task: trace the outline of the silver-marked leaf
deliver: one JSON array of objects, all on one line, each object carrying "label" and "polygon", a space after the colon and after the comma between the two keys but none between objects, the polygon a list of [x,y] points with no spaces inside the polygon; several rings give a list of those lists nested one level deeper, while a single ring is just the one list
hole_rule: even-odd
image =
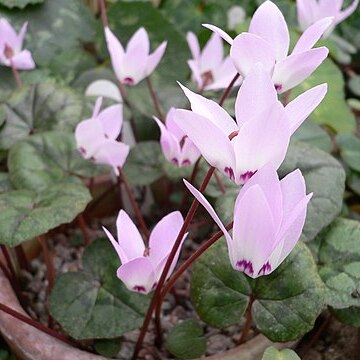
[{"label": "silver-marked leaf", "polygon": [[28,5],[39,4],[44,2],[46,0],[0,0],[0,5],[4,6],[11,9],[12,8],[18,8],[22,9]]}]

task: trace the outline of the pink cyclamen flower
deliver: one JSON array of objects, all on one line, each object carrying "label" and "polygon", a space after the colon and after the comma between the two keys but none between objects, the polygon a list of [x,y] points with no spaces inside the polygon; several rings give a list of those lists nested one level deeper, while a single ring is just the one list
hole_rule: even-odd
[{"label": "pink cyclamen flower", "polygon": [[187,166],[194,164],[200,156],[200,152],[189,138],[185,134],[176,124],[174,120],[174,113],[175,109],[171,108],[168,113],[164,125],[159,119],[154,116],[154,119],[158,125],[160,129],[161,133],[160,142],[163,153],[167,160],[172,163],[178,166],[178,167]]},{"label": "pink cyclamen flower", "polygon": [[299,39],[290,55],[288,55],[290,43],[290,37],[288,27],[283,15],[277,6],[272,2],[268,0],[257,9],[252,18],[248,32],[244,32],[237,36],[234,40],[226,33],[222,30],[212,25],[203,25],[211,30],[216,32],[231,44],[230,56],[239,73],[244,77],[246,77],[255,63],[260,62],[272,77],[274,85],[279,93],[283,93],[299,84],[314,72],[320,64],[324,61],[328,54],[327,47],[312,48],[334,21],[332,17],[325,18],[318,21],[307,29]]},{"label": "pink cyclamen flower", "polygon": [[[193,57],[191,60],[188,60],[188,64],[192,72],[192,78],[200,90],[217,90],[226,88],[234,77],[237,72],[230,57],[228,56],[224,58],[224,49],[222,39],[218,34],[214,33],[212,35],[201,52],[198,40],[195,34],[191,32],[187,32],[187,41]],[[236,83],[239,85],[241,80]]]},{"label": "pink cyclamen flower", "polygon": [[2,64],[10,67],[13,66],[17,69],[22,70],[29,70],[35,68],[35,64],[31,54],[29,50],[22,50],[23,42],[27,29],[27,22],[24,23],[18,35],[13,27],[9,23],[6,19],[0,19],[0,61]]},{"label": "pink cyclamen flower", "polygon": [[343,0],[297,0],[296,4],[297,6],[297,13],[299,25],[302,30],[306,30],[310,26],[319,20],[330,16],[334,18],[334,21],[332,25],[326,32],[323,36],[328,36],[335,27],[338,24],[343,21],[351,15],[356,9],[359,3],[359,0],[354,0],[350,6],[344,10],[341,10],[344,2]]},{"label": "pink cyclamen flower", "polygon": [[270,162],[276,170],[283,161],[286,154],[290,138],[292,134],[318,105],[324,97],[327,91],[327,85],[323,84],[315,87],[302,94],[288,104],[285,108],[278,100],[276,91],[269,75],[259,62],[253,68],[245,79],[238,93],[235,105],[236,122],[223,108],[213,101],[194,93],[182,86],[183,91],[190,101],[192,111],[177,109],[174,114],[174,121],[193,142],[209,164],[217,168],[237,184],[243,184],[259,169]]},{"label": "pink cyclamen flower", "polygon": [[115,74],[120,82],[129,85],[135,85],[148,76],[154,71],[164,54],[168,42],[164,41],[152,54],[149,54],[150,48],[150,43],[148,34],[144,28],[138,29],[128,42],[126,49],[124,49],[120,42],[107,26],[105,29],[105,36],[113,67]]},{"label": "pink cyclamen flower", "polygon": [[129,152],[129,146],[116,140],[120,133],[123,124],[122,111],[122,105],[120,104],[111,106],[100,112],[102,101],[101,96],[96,102],[93,113],[91,118],[83,121],[78,124],[75,131],[75,136],[78,149],[86,160],[88,159],[96,163],[109,165],[113,167],[115,174],[119,174],[118,168],[121,168],[125,162]]},{"label": "pink cyclamen flower", "polygon": [[270,274],[283,262],[295,246],[301,235],[306,216],[307,205],[313,193],[306,195],[305,181],[299,169],[292,172],[280,181],[275,169],[271,165],[267,165],[256,173],[241,189],[236,199],[233,218],[233,233],[232,238],[212,207],[205,197],[189,183],[184,180],[188,189],[205,208],[223,232],[227,242],[229,256],[232,267],[236,270],[241,271],[253,278]]},{"label": "pink cyclamen flower", "polygon": [[[172,212],[160,220],[155,226],[150,235],[148,248],[145,246],[141,235],[132,221],[124,210],[120,210],[116,223],[117,231],[117,242],[108,230],[103,227],[106,234],[110,240],[121,261],[121,265],[117,271],[117,276],[126,286],[130,290],[140,293],[147,294],[155,288],[177,237],[184,222],[182,215],[179,211]],[[179,248],[170,268],[168,274],[168,278],[175,268],[181,248]],[[187,233],[183,239],[185,240]]]}]

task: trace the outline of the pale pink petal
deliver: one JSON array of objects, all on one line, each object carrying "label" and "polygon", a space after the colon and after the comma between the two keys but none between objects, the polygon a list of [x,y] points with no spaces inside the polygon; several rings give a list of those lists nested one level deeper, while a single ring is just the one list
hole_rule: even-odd
[{"label": "pale pink petal", "polygon": [[266,263],[274,247],[275,235],[275,231],[272,214],[265,196],[259,185],[255,185],[245,190],[247,191],[243,194],[240,190],[241,198],[237,205],[234,216],[233,241],[231,248],[231,261],[232,265],[235,270],[243,271],[252,278],[258,277],[262,268]]},{"label": "pale pink petal", "polygon": [[165,257],[168,257],[171,251],[179,233],[184,221],[183,217],[179,211],[174,211],[164,217],[157,223],[152,231],[149,239],[149,243],[150,253],[149,258],[155,269]]},{"label": "pale pink petal", "polygon": [[203,80],[201,76],[200,67],[199,62],[194,60],[188,60],[187,62],[189,67],[192,73],[192,81],[194,81],[200,90],[203,86]]},{"label": "pale pink petal", "polygon": [[318,0],[318,16],[324,17],[331,16],[335,16],[341,9],[344,0]]},{"label": "pale pink petal", "polygon": [[267,164],[260,169],[245,183],[240,192],[236,200],[235,207],[235,212],[239,211],[239,212],[243,211],[239,208],[238,210],[239,203],[242,197],[250,187],[257,185],[261,188],[269,206],[273,220],[274,228],[276,233],[280,227],[283,216],[283,197],[279,179],[277,173],[276,168],[273,167],[272,164]]},{"label": "pale pink petal", "polygon": [[167,128],[176,138],[179,142],[182,140],[185,135],[185,134],[181,129],[175,122],[174,120],[174,116],[175,108],[171,107],[167,114],[165,122]]},{"label": "pale pink petal", "polygon": [[225,40],[228,44],[232,45],[233,41],[233,39],[224,31],[218,27],[210,24],[203,24],[201,25],[216,33]]},{"label": "pale pink petal", "polygon": [[221,131],[227,136],[228,136],[233,132],[238,130],[238,127],[232,117],[219,105],[215,102],[193,92],[184,86],[179,83],[179,84],[190,102],[192,111],[197,114],[208,119]]},{"label": "pale pink petal", "polygon": [[311,49],[329,28],[332,24],[335,18],[332,17],[328,17],[320,20],[315,23],[306,29],[299,39],[294,48],[292,54],[300,53]]},{"label": "pale pink petal", "polygon": [[167,42],[166,41],[162,43],[161,43],[159,47],[151,54],[148,57],[147,61],[146,76],[149,76],[155,69],[157,67],[163,56],[167,46]]},{"label": "pale pink petal", "polygon": [[265,1],[255,12],[252,18],[249,28],[249,32],[258,35],[269,43],[273,45],[276,60],[281,60],[285,58],[288,53],[290,40],[288,27],[283,15],[277,6],[272,1]]},{"label": "pale pink petal", "polygon": [[109,107],[105,109],[99,113],[98,118],[102,124],[105,137],[110,138],[108,139],[116,140],[121,130],[123,122],[123,108],[121,104],[117,104],[119,105],[114,105]]},{"label": "pale pink petal", "polygon": [[110,56],[113,68],[114,71],[117,77],[117,78],[121,78],[122,74],[122,69],[124,53],[124,50],[121,44],[114,34],[111,31],[108,27],[105,27],[104,32],[105,30],[105,36],[107,44],[107,46]]},{"label": "pale pink petal", "polygon": [[155,117],[154,118],[154,119],[159,127],[161,132],[160,141],[161,147],[164,155],[168,161],[174,163],[178,165],[181,160],[181,149],[179,144],[179,140],[170,132],[160,120]]},{"label": "pale pink petal", "polygon": [[221,38],[217,33],[213,33],[201,52],[200,61],[200,68],[202,73],[216,69],[220,66],[224,55],[223,43]]},{"label": "pale pink petal", "polygon": [[174,119],[177,124],[197,147],[208,163],[215,167],[219,168],[219,171],[226,172],[225,168],[234,169],[235,159],[233,148],[229,139],[217,126],[207,119],[191,111],[178,109],[174,114]]},{"label": "pale pink petal", "polygon": [[193,32],[189,31],[186,36],[187,42],[192,55],[193,59],[198,59],[200,55],[200,46],[197,37]]},{"label": "pale pink petal", "polygon": [[230,50],[230,56],[232,59],[236,68],[242,76],[246,77],[249,72],[255,64],[259,62],[263,65],[264,69],[271,74],[273,70],[275,63],[275,56],[274,51],[272,45],[257,35],[249,33],[244,32],[239,35],[235,38],[232,46]]},{"label": "pale pink petal", "polygon": [[35,68],[35,64],[30,51],[28,50],[24,50],[19,53],[15,55],[12,57],[12,61],[14,65],[15,68],[21,70],[30,70]]},{"label": "pale pink petal", "polygon": [[191,165],[195,163],[201,155],[200,151],[198,149],[191,140],[187,137],[186,139],[185,137],[184,143],[182,149],[182,157],[181,164],[182,166]]},{"label": "pale pink petal", "polygon": [[270,75],[263,67],[261,63],[256,63],[252,69],[244,80],[243,83],[238,92],[235,104],[235,108],[236,120],[240,128],[245,123],[274,104],[278,101],[277,93]]},{"label": "pale pink petal", "polygon": [[15,30],[6,19],[2,18],[1,20],[0,18],[0,35],[1,33],[0,42],[0,43],[2,47],[5,43],[6,44],[13,49],[14,49],[14,45],[15,47],[18,42],[18,36]]},{"label": "pale pink petal", "polygon": [[359,4],[359,0],[354,0],[350,6],[344,10],[340,12],[341,13],[336,16],[335,23],[337,24],[343,21],[351,15],[355,11]]},{"label": "pale pink petal", "polygon": [[305,30],[316,21],[317,17],[318,8],[317,1],[315,0],[296,0],[297,12],[298,20],[300,27],[303,31]]},{"label": "pale pink petal", "polygon": [[299,84],[313,73],[327,57],[329,50],[325,47],[319,47],[321,48],[316,48],[297,54],[293,54],[276,64],[273,76],[273,81],[277,88],[279,93],[283,93]]},{"label": "pale pink petal", "polygon": [[128,258],[122,249],[119,244],[115,239],[111,233],[104,227],[102,227],[105,233],[109,239],[117,253],[119,257],[122,264],[124,264],[130,260]]},{"label": "pale pink petal", "polygon": [[126,212],[124,210],[120,210],[116,222],[117,233],[118,239],[118,243],[121,248],[123,252],[129,260],[140,257],[144,255],[145,248],[143,240],[137,228]]},{"label": "pale pink petal", "polygon": [[298,128],[323,100],[327,92],[328,85],[325,83],[312,88],[303,93],[293,100],[285,107],[285,111],[290,122],[291,128],[291,133],[294,133]]},{"label": "pale pink petal", "polygon": [[20,52],[22,48],[23,44],[23,41],[27,31],[28,22],[25,22],[22,27],[18,35],[17,36],[16,42],[14,44],[14,51],[16,52]]},{"label": "pale pink petal", "polygon": [[290,137],[290,126],[282,104],[278,102],[252,120],[245,123],[240,130],[239,134],[232,141],[234,145],[234,149],[236,156],[236,174],[235,179],[238,184],[244,183],[250,175],[269,163],[276,169],[280,166],[285,157],[289,143]]},{"label": "pale pink petal", "polygon": [[148,55],[150,50],[150,43],[148,35],[146,31],[143,27],[141,27],[135,32],[128,42],[126,49],[126,52],[131,52],[140,47],[142,47],[144,51],[141,51],[147,55]]},{"label": "pale pink petal", "polygon": [[101,96],[97,98],[95,103],[92,115],[92,118],[96,118],[99,114],[102,104],[103,100],[103,97]]},{"label": "pale pink petal", "polygon": [[117,271],[117,276],[126,286],[129,290],[144,294],[147,294],[153,290],[155,283],[155,276],[153,267],[151,263],[148,258],[140,257],[132,260],[125,264],[121,265]]},{"label": "pale pink petal", "polygon": [[136,47],[132,47],[124,54],[121,72],[122,74],[119,80],[123,83],[129,85],[136,85],[147,76],[147,62],[146,60],[148,56],[146,49],[142,44],[138,44]]},{"label": "pale pink petal", "polygon": [[101,164],[106,164],[112,166],[115,173],[117,176],[119,173],[118,168],[122,168],[126,160],[130,150],[130,147],[124,143],[108,139],[104,141],[98,148],[96,152],[93,156],[93,162]]},{"label": "pale pink petal", "polygon": [[[205,87],[205,90],[213,90],[226,89],[237,73],[237,71],[233,63],[231,58],[229,56],[224,59],[224,60],[219,68],[213,71],[213,75],[214,81]],[[239,79],[234,85],[234,87],[238,86],[241,84],[242,80],[243,79]]]}]

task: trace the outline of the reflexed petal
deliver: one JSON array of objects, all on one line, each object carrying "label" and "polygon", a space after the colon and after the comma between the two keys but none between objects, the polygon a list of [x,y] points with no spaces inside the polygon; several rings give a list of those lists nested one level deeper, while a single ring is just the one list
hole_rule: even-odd
[{"label": "reflexed petal", "polygon": [[201,25],[216,33],[221,37],[228,43],[231,45],[232,45],[233,41],[233,39],[224,31],[218,27],[210,24],[203,24]]},{"label": "reflexed petal", "polygon": [[313,73],[317,68],[326,58],[328,54],[328,49],[324,47],[316,48],[297,54],[292,54],[282,61],[277,63],[273,74],[273,80],[278,89],[278,93],[283,93],[299,84]]},{"label": "reflexed petal", "polygon": [[284,59],[288,53],[290,40],[288,27],[283,15],[277,6],[272,1],[267,1],[258,7],[251,20],[249,28],[249,32],[259,36],[274,46],[275,57],[278,61]]},{"label": "reflexed petal", "polygon": [[[214,81],[205,87],[205,90],[213,90],[226,89],[237,73],[237,71],[233,63],[232,59],[228,56],[224,60],[221,65],[217,70],[213,72]],[[239,86],[243,80],[239,79],[234,85],[235,88],[235,86]]]},{"label": "reflexed petal", "polygon": [[140,47],[144,49],[140,52],[148,55],[150,50],[150,44],[148,35],[146,31],[142,26],[141,28],[140,28],[136,31],[130,39],[128,43],[126,48],[126,52],[131,52]]},{"label": "reflexed petal", "polygon": [[118,255],[120,259],[122,264],[125,264],[127,261],[128,263],[128,258],[122,249],[119,244],[115,239],[111,233],[104,227],[102,227],[107,236],[111,242]]},{"label": "reflexed petal", "polygon": [[239,90],[237,96],[235,106],[236,120],[240,128],[245,122],[250,120],[255,116],[262,112],[278,101],[277,93],[270,75],[263,67],[261,63],[257,63],[252,69],[244,80],[242,85]]},{"label": "reflexed petal", "polygon": [[174,211],[161,219],[155,226],[151,233],[149,240],[150,255],[149,258],[155,269],[165,257],[168,257],[179,234],[181,228],[184,222],[183,217],[179,211]]},{"label": "reflexed petal", "polygon": [[235,159],[233,148],[229,139],[222,131],[209,120],[189,110],[179,110],[181,109],[175,111],[174,115],[174,119],[177,124],[193,142],[207,161],[213,166],[219,168],[219,170],[224,172],[225,168],[228,167],[234,169]]},{"label": "reflexed petal", "polygon": [[27,31],[28,22],[25,22],[22,27],[18,35],[17,36],[16,42],[14,44],[14,48],[15,52],[20,52],[22,48],[23,44],[23,41]]},{"label": "reflexed petal", "polygon": [[251,172],[253,173],[269,163],[276,169],[280,166],[286,154],[290,138],[290,128],[289,121],[286,116],[282,104],[278,102],[252,120],[245,123],[240,130],[239,134],[232,141],[234,145],[234,149],[236,156],[236,181],[239,185],[247,180],[242,179],[241,175]]},{"label": "reflexed petal", "polygon": [[35,64],[31,54],[29,50],[23,50],[12,58],[13,63],[15,68],[21,70],[30,70],[35,68]]},{"label": "reflexed petal", "polygon": [[195,82],[199,89],[201,89],[203,86],[203,80],[201,76],[200,67],[199,62],[194,60],[188,60],[187,62],[192,72],[192,80]]},{"label": "reflexed petal", "polygon": [[213,33],[203,49],[200,58],[200,66],[201,72],[205,72],[210,70],[217,69],[221,64],[223,58],[224,52],[223,45],[221,37],[217,33]]},{"label": "reflexed petal", "polygon": [[184,167],[186,164],[191,165],[195,163],[201,155],[200,151],[198,149],[194,144],[189,138],[185,138],[185,140],[182,149],[182,161],[181,163]]},{"label": "reflexed petal", "polygon": [[129,260],[143,256],[145,248],[143,240],[137,228],[126,212],[124,210],[120,210],[117,219],[116,224],[118,240],[119,245],[128,259]]},{"label": "reflexed petal", "polygon": [[193,59],[198,59],[200,55],[200,46],[197,37],[194,33],[189,31],[186,36],[187,42],[191,52]]},{"label": "reflexed petal", "polygon": [[341,22],[351,15],[356,9],[359,4],[359,0],[354,0],[350,6],[344,10],[340,12],[340,14],[336,17],[335,21],[337,25],[339,23]]},{"label": "reflexed petal", "polygon": [[15,30],[6,19],[2,18],[1,20],[0,18],[0,35],[1,33],[0,42],[2,47],[4,43],[6,44],[12,48],[14,48],[18,42],[18,36]]},{"label": "reflexed petal", "polygon": [[182,140],[185,135],[185,134],[181,129],[175,122],[174,120],[174,116],[175,108],[170,108],[170,109],[167,114],[165,122],[167,128],[176,138],[179,142]]},{"label": "reflexed petal", "polygon": [[122,70],[121,68],[122,77],[120,79],[121,83],[122,82],[129,85],[135,85],[145,78],[148,75],[146,74],[147,68],[147,61],[146,61],[148,54],[146,50],[142,44],[138,44],[138,47],[131,47],[131,50],[127,51],[123,58]]},{"label": "reflexed petal", "polygon": [[318,0],[318,16],[324,17],[336,15],[341,9],[344,0]]},{"label": "reflexed petal", "polygon": [[103,97],[101,96],[97,98],[93,109],[92,118],[97,118],[99,114],[102,104],[103,100]]},{"label": "reflexed petal", "polygon": [[121,44],[114,34],[111,31],[108,27],[105,27],[105,36],[107,44],[107,46],[110,56],[114,72],[118,78],[121,78],[122,74],[122,67],[124,54],[124,50]]},{"label": "reflexed petal", "polygon": [[148,258],[140,257],[134,259],[123,265],[121,265],[117,271],[117,276],[126,286],[129,290],[144,294],[148,294],[152,290],[155,283],[155,276],[153,267],[151,263]]},{"label": "reflexed petal", "polygon": [[116,101],[117,102],[122,102],[122,98],[119,89],[112,81],[107,80],[103,79],[105,80],[97,80],[91,83],[88,86],[85,91],[85,95],[90,96],[96,96],[96,97],[100,96],[104,97],[109,98]]},{"label": "reflexed petal", "polygon": [[109,139],[116,140],[116,139],[120,133],[122,127],[123,121],[123,109],[122,105],[118,104],[119,105],[114,105],[109,107],[105,109],[99,113],[98,118],[102,124],[104,133]]},{"label": "reflexed petal", "polygon": [[232,117],[219,105],[215,102],[193,92],[188,89],[179,83],[181,87],[191,104],[191,108],[193,112],[205,118],[210,120],[215,126],[227,136],[229,136],[233,132],[238,130],[238,127]]},{"label": "reflexed petal", "polygon": [[160,120],[155,117],[154,118],[154,119],[159,127],[161,132],[160,142],[162,150],[164,155],[168,161],[174,163],[175,159],[178,164],[181,160],[180,158],[181,156],[181,149],[179,144],[179,140],[170,132]]},{"label": "reflexed petal", "polygon": [[303,31],[305,30],[316,21],[317,11],[317,0],[298,0],[296,1],[298,20],[300,27]]},{"label": "reflexed petal", "polygon": [[324,98],[327,92],[327,84],[321,84],[306,91],[293,100],[285,107],[285,111],[290,121],[291,128],[291,132],[294,133],[303,122],[316,108],[321,102]]},{"label": "reflexed petal", "polygon": [[265,70],[271,74],[273,70],[275,63],[275,55],[271,44],[266,41],[260,37],[254,34],[244,32],[239,35],[235,38],[232,46],[230,50],[230,56],[233,61],[235,66],[241,75],[245,77],[256,63],[260,62],[263,66]]},{"label": "reflexed petal", "polygon": [[251,277],[256,278],[258,273],[269,257],[274,247],[275,235],[275,230],[270,208],[266,198],[259,185],[255,185],[245,190],[244,195],[240,189],[241,198],[238,202],[234,216],[233,239],[231,253],[232,257],[231,260],[233,268],[237,270],[242,270],[239,267],[241,261],[251,262],[254,273],[246,272]]},{"label": "reflexed petal", "polygon": [[201,192],[197,190],[194,186],[184,179],[183,180],[185,185],[192,194],[207,211],[212,218],[219,227],[222,232],[223,232],[226,239],[228,243],[233,241],[229,233],[216,213],[214,209],[208,201]]},{"label": "reflexed petal", "polygon": [[155,69],[157,67],[163,56],[167,46],[167,42],[166,41],[162,43],[161,43],[159,47],[150,55],[148,57],[147,61],[146,76],[149,76]]},{"label": "reflexed petal", "polygon": [[129,153],[130,147],[124,143],[112,140],[105,140],[99,147],[94,155],[94,162],[101,164],[106,164],[112,166],[116,175],[119,175],[118,168],[122,168],[124,164]]},{"label": "reflexed petal", "polygon": [[306,29],[301,36],[293,49],[292,54],[300,53],[311,49],[323,35],[326,31],[330,27],[334,20],[334,17],[328,17],[318,21]]}]

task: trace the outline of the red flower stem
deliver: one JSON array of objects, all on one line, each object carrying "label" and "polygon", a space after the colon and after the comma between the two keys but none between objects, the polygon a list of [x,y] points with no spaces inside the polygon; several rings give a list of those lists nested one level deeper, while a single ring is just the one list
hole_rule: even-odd
[{"label": "red flower stem", "polygon": [[119,169],[120,178],[124,186],[132,207],[139,223],[141,231],[146,238],[147,239],[149,239],[149,230],[148,230],[141,212],[136,202],[129,184],[124,174],[120,168]]},{"label": "red flower stem", "polygon": [[[186,216],[186,217],[167,260],[152,298],[142,327],[134,350],[133,359],[137,359],[137,356],[140,350],[152,316],[154,310],[160,294],[161,293],[161,289],[166,279],[168,272],[178,250],[181,245],[184,236],[194,216],[199,205],[199,202],[195,199],[194,199]],[[206,175],[200,188],[200,192],[203,192],[206,188],[216,168],[210,167]]]},{"label": "red flower stem", "polygon": [[52,254],[51,253],[48,246],[47,239],[45,235],[43,235],[38,237],[38,241],[40,242],[42,248],[44,259],[44,260],[47,270],[48,287],[47,291],[48,295],[53,287],[55,280],[55,271]]},{"label": "red flower stem", "polygon": [[104,27],[108,27],[108,21],[106,11],[106,7],[105,0],[99,0],[100,10],[101,8],[101,14],[102,22]]},{"label": "red flower stem", "polygon": [[255,299],[254,299],[253,295],[250,295],[250,300],[247,309],[246,316],[246,320],[245,327],[241,335],[239,340],[238,345],[240,345],[244,343],[248,337],[251,328],[252,322],[252,305]]},{"label": "red flower stem", "polygon": [[238,80],[240,76],[239,74],[240,73],[236,74],[231,82],[222,95],[218,103],[221,107],[222,106],[224,102],[230,93],[237,80]]},{"label": "red flower stem", "polygon": [[83,241],[83,243],[85,247],[89,245],[90,241],[89,234],[84,216],[82,215],[84,214],[79,214],[77,218],[77,219],[80,229],[82,233]]},{"label": "red flower stem", "polygon": [[50,329],[41,323],[34,320],[24,315],[9,307],[4,304],[0,303],[0,310],[17,319],[31,326],[36,328],[41,331],[70,345],[73,346],[77,344],[63,335],[54,330]]},{"label": "red flower stem", "polygon": [[29,271],[30,268],[28,260],[25,253],[22,245],[21,244],[15,247],[15,251],[18,262],[19,265],[21,269],[28,271]]},{"label": "red flower stem", "polygon": [[[155,324],[157,331],[157,335],[161,334],[161,321],[160,323],[161,315],[161,305],[164,299],[167,294],[173,287],[175,283],[188,268],[210,247],[223,236],[223,231],[219,231],[213,235],[209,240],[204,243],[183,263],[170,278],[164,287],[159,297],[156,308],[155,313]],[[232,229],[233,225],[233,221],[226,226],[226,228],[228,231]],[[161,343],[161,338],[156,340]]]},{"label": "red flower stem", "polygon": [[226,193],[226,190],[220,178],[216,172],[215,171],[214,175],[216,182],[221,193],[224,194]]},{"label": "red flower stem", "polygon": [[166,120],[165,119],[163,112],[162,112],[159,100],[152,83],[152,82],[149,75],[146,79],[147,85],[155,108],[159,118],[162,121]]},{"label": "red flower stem", "polygon": [[10,63],[11,67],[16,83],[17,87],[20,88],[23,86],[19,73],[14,64],[12,58],[10,58]]}]

